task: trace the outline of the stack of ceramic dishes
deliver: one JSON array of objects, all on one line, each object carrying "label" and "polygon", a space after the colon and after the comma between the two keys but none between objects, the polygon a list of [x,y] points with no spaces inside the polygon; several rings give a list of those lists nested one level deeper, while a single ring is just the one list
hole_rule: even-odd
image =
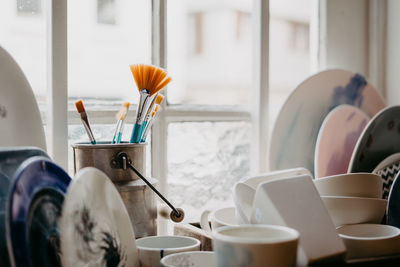
[{"label": "stack of ceramic dishes", "polygon": [[382,199],[382,181],[381,177],[375,174],[367,173],[350,173],[346,174],[326,177],[314,180],[314,183],[321,196],[321,197],[337,228],[338,233],[346,245],[348,259],[359,258],[383,256],[400,253],[400,229],[392,226],[384,225],[380,225],[384,216],[388,200]]},{"label": "stack of ceramic dishes", "polygon": [[381,198],[382,192],[382,180],[378,175],[367,173],[356,173],[352,174],[345,174],[326,177],[314,180],[314,183],[328,211],[329,212],[336,227],[349,224],[370,223],[380,223],[384,217],[387,201]]}]

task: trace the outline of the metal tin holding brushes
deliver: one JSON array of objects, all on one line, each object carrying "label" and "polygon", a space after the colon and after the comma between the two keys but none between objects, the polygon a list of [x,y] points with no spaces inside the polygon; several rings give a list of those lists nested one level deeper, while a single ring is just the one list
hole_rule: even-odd
[{"label": "metal tin holding brushes", "polygon": [[85,142],[87,143],[77,143],[72,145],[74,158],[74,170],[75,174],[79,170],[85,167],[95,167],[103,171],[114,183],[129,182],[140,179],[135,173],[118,168],[117,168],[112,164],[112,160],[119,152],[123,152],[127,153],[134,167],[144,175],[146,172],[146,143],[128,143],[112,144],[103,142],[99,142],[95,145]]},{"label": "metal tin holding brushes", "polygon": [[[142,174],[146,174],[146,143],[128,143],[114,144],[98,142],[95,146],[87,142],[85,143],[77,143],[72,145],[74,158],[74,171],[76,172],[85,167],[94,167],[99,169],[105,173],[113,182],[119,192],[128,212],[135,234],[136,238],[153,235],[157,235],[157,204],[155,194],[149,186],[144,182],[132,171],[125,166],[119,166],[120,162],[115,158],[122,152],[126,153],[128,157],[128,163],[132,165]],[[156,186],[158,182],[156,179],[147,177],[147,180],[151,185]]]}]

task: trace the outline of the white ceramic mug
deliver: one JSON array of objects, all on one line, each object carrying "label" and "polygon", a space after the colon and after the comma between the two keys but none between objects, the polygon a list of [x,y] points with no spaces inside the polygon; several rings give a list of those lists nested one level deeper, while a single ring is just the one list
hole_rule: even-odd
[{"label": "white ceramic mug", "polygon": [[136,242],[139,260],[139,265],[142,267],[162,267],[160,261],[164,256],[179,252],[192,251],[199,251],[201,244],[199,240],[191,237],[181,236],[151,236],[137,239]]},{"label": "white ceramic mug", "polygon": [[[216,229],[220,227],[227,226],[233,226],[238,225],[236,217],[236,209],[233,207],[224,207],[226,208],[221,208],[211,212],[210,210],[206,210],[201,214],[200,223],[201,228],[211,234],[212,230],[212,229]],[[209,219],[211,222],[211,227],[210,229]]]},{"label": "white ceramic mug", "polygon": [[227,226],[213,230],[213,247],[216,254],[216,262],[218,267],[238,267],[242,266],[251,267],[263,267],[267,266],[276,267],[285,267],[296,266],[297,250],[299,237],[299,233],[294,229],[282,226],[270,225],[241,225],[239,226]]}]

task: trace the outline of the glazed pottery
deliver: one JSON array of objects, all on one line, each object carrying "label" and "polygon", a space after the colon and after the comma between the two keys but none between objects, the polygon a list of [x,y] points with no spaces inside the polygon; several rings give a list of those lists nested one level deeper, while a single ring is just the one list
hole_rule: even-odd
[{"label": "glazed pottery", "polygon": [[314,180],[314,183],[318,191],[321,196],[340,196],[357,197],[376,198],[380,198],[382,195],[382,181],[381,177],[375,174],[367,173],[351,173],[347,174],[343,174],[325,177]]},{"label": "glazed pottery", "polygon": [[249,224],[250,222],[250,218],[252,210],[253,202],[256,190],[245,183],[239,182],[234,185],[233,192],[233,199],[235,204],[236,210],[236,217],[238,224]]},{"label": "glazed pottery", "polygon": [[39,156],[48,157],[46,153],[42,150],[38,148],[32,147],[2,147],[0,150],[0,263],[5,267],[10,266],[9,259],[6,243],[6,237],[5,220],[7,196],[8,196],[10,182],[18,168],[25,160],[31,157],[35,156]]},{"label": "glazed pottery", "polygon": [[344,257],[345,247],[342,241],[338,236],[333,222],[320,197],[311,177],[307,175],[289,178],[274,180],[260,184],[256,192],[251,219],[251,223],[258,224],[267,224],[287,226],[296,229],[301,235],[298,258],[300,264],[305,265],[320,261],[339,260]]},{"label": "glazed pottery", "polygon": [[163,257],[172,254],[180,252],[193,251],[200,251],[201,244],[199,240],[191,237],[181,236],[152,236],[140,238],[136,240],[137,249],[139,257],[140,266],[145,267],[161,267],[162,265],[160,261]]},{"label": "glazed pottery", "polygon": [[400,150],[400,106],[391,106],[381,111],[373,117],[367,125],[360,137],[353,152],[349,166],[348,172],[371,172],[385,159],[389,156],[399,152]]},{"label": "glazed pottery", "polygon": [[396,153],[386,158],[381,162],[377,165],[373,171],[373,173],[375,173],[381,177],[383,182],[383,189],[382,198],[387,199],[394,180],[400,169],[400,153]]},{"label": "glazed pottery", "polygon": [[308,175],[312,177],[311,172],[304,168],[294,168],[292,169],[288,169],[276,171],[274,171],[259,175],[246,178],[241,181],[242,182],[248,185],[254,189],[255,190],[257,189],[258,185],[264,182],[270,181],[272,180],[299,176],[304,175]]},{"label": "glazed pottery", "polygon": [[360,135],[370,119],[363,111],[356,107],[348,105],[340,105],[334,109],[327,115],[322,124],[318,134],[315,150],[314,169],[315,178],[347,173],[348,167],[353,150]]},{"label": "glazed pottery", "polygon": [[380,223],[384,216],[387,204],[387,200],[376,198],[347,197],[336,196],[321,196],[322,199],[336,227],[349,224],[372,223]]},{"label": "glazed pottery", "polygon": [[7,200],[6,217],[6,236],[11,265],[15,267],[25,267],[36,266],[53,267],[61,266],[59,246],[59,231],[58,222],[61,216],[63,201],[64,203],[64,196],[71,179],[65,171],[45,157],[38,156],[30,158],[23,162],[16,172],[14,177],[11,182]]},{"label": "glazed pottery", "polygon": [[297,248],[300,234],[295,230],[284,226],[264,225],[243,225],[234,227],[230,226],[219,228],[213,231],[213,245],[216,256],[216,265],[219,267],[239,267],[243,266],[250,267],[262,267],[266,266],[283,267],[296,266]]},{"label": "glazed pottery", "polygon": [[346,104],[354,106],[361,109],[370,117],[374,116],[378,111],[385,107],[385,103],[376,90],[362,75],[343,70],[326,70],[310,77],[299,85],[290,95],[282,107],[274,125],[270,141],[271,147],[269,152],[270,166],[271,170],[299,167],[303,167],[314,172],[314,155],[317,136],[323,121],[327,114],[339,105]]},{"label": "glazed pottery", "polygon": [[349,225],[343,226],[337,229],[338,234],[343,240],[346,246],[347,250],[346,256],[348,259],[386,256],[400,253],[400,229],[389,225],[373,224],[355,224],[353,225]]},{"label": "glazed pottery", "polygon": [[23,72],[11,55],[0,46],[0,147],[9,146],[7,147],[20,146],[33,146],[46,150],[46,143],[43,125],[36,99],[29,83]]},{"label": "glazed pottery", "polygon": [[400,172],[398,172],[395,178],[389,193],[388,199],[387,214],[387,224],[400,228],[400,176]]},{"label": "glazed pottery", "polygon": [[[224,207],[226,208],[221,208],[213,211],[207,210],[206,210],[201,214],[200,225],[202,229],[209,233],[211,233],[212,229],[214,229],[225,226],[231,226],[238,225],[236,217],[236,209],[233,207]],[[211,222],[211,227],[210,229],[209,219]]]},{"label": "glazed pottery", "polygon": [[131,266],[135,267],[139,266],[134,233],[127,211],[117,190],[109,178],[101,171],[92,167],[88,167],[80,170],[75,176],[68,190],[64,203],[62,217],[60,221],[62,266],[66,267],[79,266]]},{"label": "glazed pottery", "polygon": [[197,252],[184,252],[172,254],[164,257],[161,261],[162,266],[167,267],[216,267],[215,258],[215,252],[195,251]]}]

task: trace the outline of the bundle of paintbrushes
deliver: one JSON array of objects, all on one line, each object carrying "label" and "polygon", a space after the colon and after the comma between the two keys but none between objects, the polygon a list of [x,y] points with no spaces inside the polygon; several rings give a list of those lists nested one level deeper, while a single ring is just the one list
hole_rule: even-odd
[{"label": "bundle of paintbrushes", "polygon": [[135,143],[145,142],[149,129],[154,121],[155,115],[159,109],[155,110],[157,104],[159,105],[164,97],[157,93],[168,84],[172,80],[163,69],[150,65],[139,64],[130,66],[134,78],[140,95],[139,103],[137,109],[136,120],[133,129],[130,142]]},{"label": "bundle of paintbrushes", "polygon": [[[171,80],[167,75],[166,71],[160,68],[150,65],[139,64],[135,65],[131,65],[130,68],[137,86],[140,96],[139,102],[137,108],[136,118],[131,137],[130,143],[140,143],[145,142],[150,129],[161,109],[160,105],[164,98],[164,96],[158,92],[165,87]],[[117,120],[117,124],[114,136],[111,143],[114,144],[119,144],[121,141],[125,119],[129,108],[129,103],[125,102],[116,116]],[[78,100],[75,105],[81,117],[82,122],[92,144],[96,144],[96,141],[92,132],[82,100]]]}]

